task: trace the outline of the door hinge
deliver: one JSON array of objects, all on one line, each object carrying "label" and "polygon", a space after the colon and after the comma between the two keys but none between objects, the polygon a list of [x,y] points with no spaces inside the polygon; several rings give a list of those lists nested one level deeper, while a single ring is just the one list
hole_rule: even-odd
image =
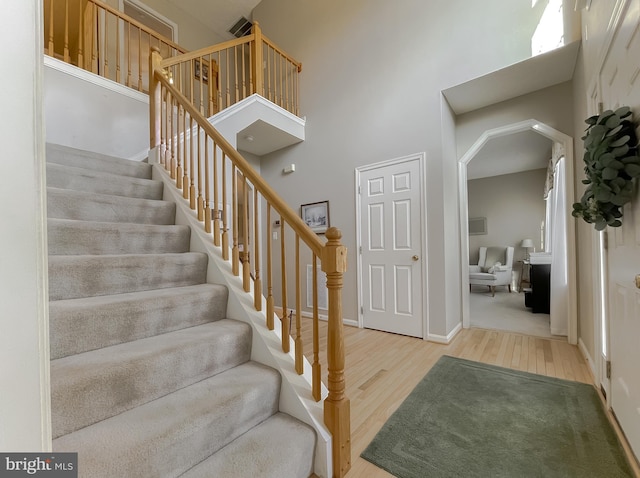
[{"label": "door hinge", "polygon": [[611,378],[611,361],[606,361],[606,378],[609,379]]},{"label": "door hinge", "polygon": [[360,310],[361,315],[365,314],[364,313],[364,309],[361,305]]},{"label": "door hinge", "polygon": [[609,235],[608,231],[605,231],[601,234],[603,234],[603,240],[602,238],[603,244],[603,248],[604,250],[608,250],[608,245],[609,239],[608,241]]},{"label": "door hinge", "polygon": [[359,246],[359,253],[362,254],[362,246]]},{"label": "door hinge", "polygon": [[361,186],[358,186],[358,194],[361,194]]},{"label": "door hinge", "polygon": [[598,102],[598,114],[602,114],[604,110],[604,107],[603,102]]}]

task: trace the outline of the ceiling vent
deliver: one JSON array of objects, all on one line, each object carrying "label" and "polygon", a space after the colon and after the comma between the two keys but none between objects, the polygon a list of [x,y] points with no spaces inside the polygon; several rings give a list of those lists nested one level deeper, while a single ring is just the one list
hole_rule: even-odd
[{"label": "ceiling vent", "polygon": [[249,34],[251,31],[252,23],[244,17],[241,17],[229,30],[235,37],[239,38]]}]

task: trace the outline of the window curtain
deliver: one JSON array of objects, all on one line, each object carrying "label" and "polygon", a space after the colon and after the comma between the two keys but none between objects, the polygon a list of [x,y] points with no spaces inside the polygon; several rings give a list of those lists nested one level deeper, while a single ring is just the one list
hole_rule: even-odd
[{"label": "window curtain", "polygon": [[566,170],[565,159],[563,155],[555,163],[553,174],[553,187],[549,192],[546,202],[546,218],[547,222],[545,251],[551,253],[550,302],[550,328],[552,334],[566,336],[568,332],[568,271],[566,226],[567,222],[567,201],[564,189]]}]

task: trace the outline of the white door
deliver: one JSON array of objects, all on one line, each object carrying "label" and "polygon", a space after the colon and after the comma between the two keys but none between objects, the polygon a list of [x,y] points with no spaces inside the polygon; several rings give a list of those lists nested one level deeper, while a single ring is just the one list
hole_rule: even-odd
[{"label": "white door", "polygon": [[422,225],[424,218],[422,205],[421,155],[375,165],[359,170],[361,253],[362,322],[364,327],[423,338],[423,288],[422,273],[424,261],[422,250]]},{"label": "white door", "polygon": [[[623,227],[608,229],[608,247],[607,252],[610,338],[611,381],[610,404],[636,456],[640,456],[640,373],[638,367],[640,363],[640,290],[634,282],[636,275],[640,274],[640,195],[636,194],[632,202],[624,207]],[[640,0],[629,0],[627,11],[621,16],[622,20],[602,68],[600,76],[602,99],[605,110],[627,105],[635,112],[634,121],[640,120]]]}]

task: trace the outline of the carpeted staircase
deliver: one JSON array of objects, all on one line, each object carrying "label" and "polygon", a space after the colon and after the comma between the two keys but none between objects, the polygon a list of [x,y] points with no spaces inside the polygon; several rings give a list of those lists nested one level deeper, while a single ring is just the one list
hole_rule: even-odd
[{"label": "carpeted staircase", "polygon": [[48,144],[47,153],[51,384],[54,450],[78,452],[80,477],[308,477],[312,472],[316,438],[313,429],[278,410],[281,377],[275,370],[250,360],[252,333],[249,324],[226,318],[227,288],[206,282],[207,255],[189,251],[190,229],[174,224],[175,204],[162,200],[163,183],[151,179],[151,165]]}]

